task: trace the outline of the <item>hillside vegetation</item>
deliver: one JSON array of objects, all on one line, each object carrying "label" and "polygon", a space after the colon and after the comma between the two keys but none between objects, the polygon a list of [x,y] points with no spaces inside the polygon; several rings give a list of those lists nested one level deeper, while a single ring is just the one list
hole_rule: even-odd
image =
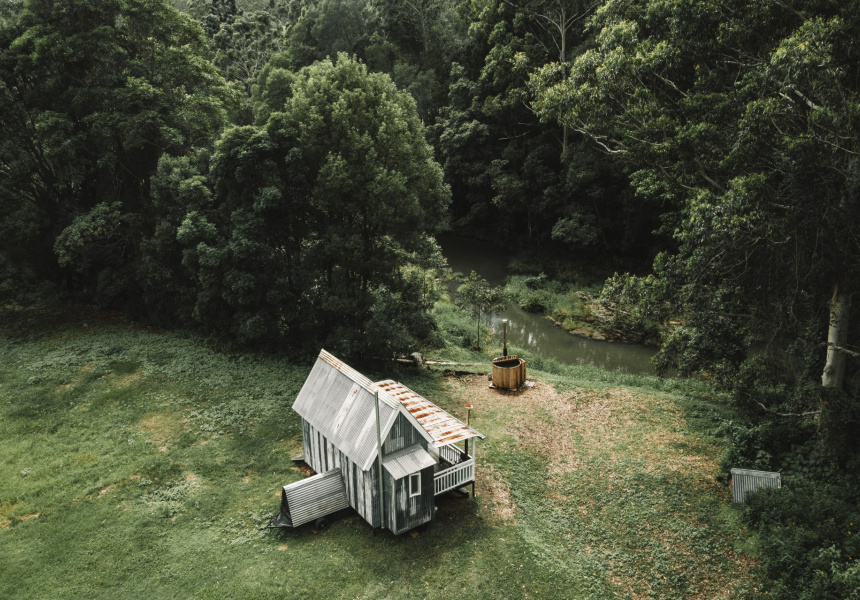
[{"label": "hillside vegetation", "polygon": [[[704,428],[727,443],[721,466],[781,472],[784,490],[759,494],[742,514],[756,537],[762,568],[758,588],[782,600],[840,600],[860,590],[859,544],[854,523],[860,522],[860,229],[860,3],[828,0],[186,0],[5,0],[0,3],[0,303],[33,307],[42,302],[84,303],[119,312],[134,323],[205,338],[216,347],[288,355],[303,364],[322,346],[344,358],[386,361],[420,350],[474,362],[471,347],[484,345],[479,325],[438,306],[447,269],[436,238],[445,231],[494,241],[511,261],[507,290],[519,305],[580,336],[656,344],[655,371],[692,379],[731,406],[731,416]],[[91,330],[71,327],[70,350],[93,360],[66,359],[65,346],[45,348],[44,324],[25,320],[34,346],[9,349],[11,441],[37,450],[43,431],[66,433],[70,448],[114,438],[86,428],[106,426],[124,438],[123,453],[103,447],[119,463],[139,455],[131,423],[153,416],[153,441],[167,474],[128,464],[109,490],[135,490],[145,505],[185,506],[175,520],[190,519],[192,491],[214,484],[170,452],[174,434],[190,457],[225,443],[269,448],[292,437],[272,429],[302,376],[285,362],[276,389],[243,369],[207,368],[198,348],[149,356],[149,339],[101,340],[90,350]],[[96,480],[82,491],[63,479],[38,494],[65,494],[69,506],[102,490],[101,451],[80,459]],[[529,363],[562,379],[552,385],[573,387],[568,379],[643,386],[642,380],[561,368],[537,355]],[[465,288],[476,315],[486,314],[499,297],[475,275]],[[594,577],[644,593],[643,574],[605,575],[617,559],[607,556]],[[9,528],[48,521],[49,510],[10,511]],[[536,584],[552,592],[565,586],[538,566]],[[14,485],[35,485],[37,466],[21,466]],[[60,362],[36,368],[34,357],[56,353]],[[559,544],[552,517],[538,524]],[[687,386],[651,381],[652,392]],[[219,436],[202,446],[189,431]],[[487,570],[474,585],[495,585]],[[558,521],[580,522],[564,511]],[[275,436],[261,444],[259,430]]]},{"label": "hillside vegetation", "polygon": [[367,371],[371,377],[395,377],[462,418],[466,401],[474,403],[473,424],[488,437],[478,448],[477,500],[439,497],[437,518],[415,535],[376,534],[357,515],[337,522],[325,533],[311,530],[257,531],[278,508],[280,486],[306,476],[289,459],[302,451],[298,416],[289,409],[311,365],[252,355],[218,353],[191,339],[132,326],[115,317],[88,310],[6,309],[0,334],[0,546],[0,597],[13,598],[253,597],[258,598],[434,598],[460,596],[487,598],[729,598],[753,590],[750,570],[756,563],[743,551],[749,535],[739,523],[718,464],[722,443],[704,433],[704,428],[723,417],[725,408],[687,386],[627,376],[624,385],[586,369],[574,377],[531,371],[537,386],[517,394],[490,391],[483,374],[455,376],[385,365]]}]

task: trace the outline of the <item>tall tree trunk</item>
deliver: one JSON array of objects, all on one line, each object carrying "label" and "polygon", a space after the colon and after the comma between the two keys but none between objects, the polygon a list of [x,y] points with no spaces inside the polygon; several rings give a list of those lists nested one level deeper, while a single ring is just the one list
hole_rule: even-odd
[{"label": "tall tree trunk", "polygon": [[[560,37],[560,48],[559,63],[564,66],[566,62],[566,33],[568,28],[566,11],[563,5],[560,10],[560,18],[559,23],[562,25],[559,27]],[[563,126],[563,142],[562,155],[566,154],[568,143],[568,127],[565,123]]]},{"label": "tall tree trunk", "polygon": [[845,376],[846,354],[841,350],[847,342],[849,324],[850,304],[850,294],[835,284],[830,307],[830,320],[829,324],[827,357],[822,376],[822,385],[825,387],[842,389]]}]

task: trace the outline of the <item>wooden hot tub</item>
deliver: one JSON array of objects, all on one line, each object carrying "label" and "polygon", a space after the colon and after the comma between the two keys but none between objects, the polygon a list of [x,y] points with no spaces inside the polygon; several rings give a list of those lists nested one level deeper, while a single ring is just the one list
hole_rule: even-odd
[{"label": "wooden hot tub", "polygon": [[526,380],[526,361],[520,358],[516,355],[499,357],[493,359],[492,375],[492,387],[497,388],[515,390],[520,388]]}]

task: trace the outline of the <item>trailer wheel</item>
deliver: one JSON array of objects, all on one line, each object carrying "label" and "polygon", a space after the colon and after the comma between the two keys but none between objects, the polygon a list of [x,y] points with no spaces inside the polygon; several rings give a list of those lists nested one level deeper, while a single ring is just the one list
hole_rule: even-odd
[{"label": "trailer wheel", "polygon": [[327,517],[322,517],[315,521],[314,529],[319,532],[326,531],[330,526],[330,522]]}]

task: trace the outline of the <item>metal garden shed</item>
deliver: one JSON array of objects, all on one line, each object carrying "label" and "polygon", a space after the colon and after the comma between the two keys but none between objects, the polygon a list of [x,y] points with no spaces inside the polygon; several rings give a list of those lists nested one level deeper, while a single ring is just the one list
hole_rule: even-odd
[{"label": "metal garden shed", "polygon": [[430,521],[434,514],[434,500],[437,495],[475,482],[475,442],[484,436],[407,387],[392,380],[373,382],[323,349],[292,407],[302,419],[304,461],[319,475],[283,487],[280,513],[269,526],[297,526],[350,506],[374,528],[386,528],[397,535]]}]

